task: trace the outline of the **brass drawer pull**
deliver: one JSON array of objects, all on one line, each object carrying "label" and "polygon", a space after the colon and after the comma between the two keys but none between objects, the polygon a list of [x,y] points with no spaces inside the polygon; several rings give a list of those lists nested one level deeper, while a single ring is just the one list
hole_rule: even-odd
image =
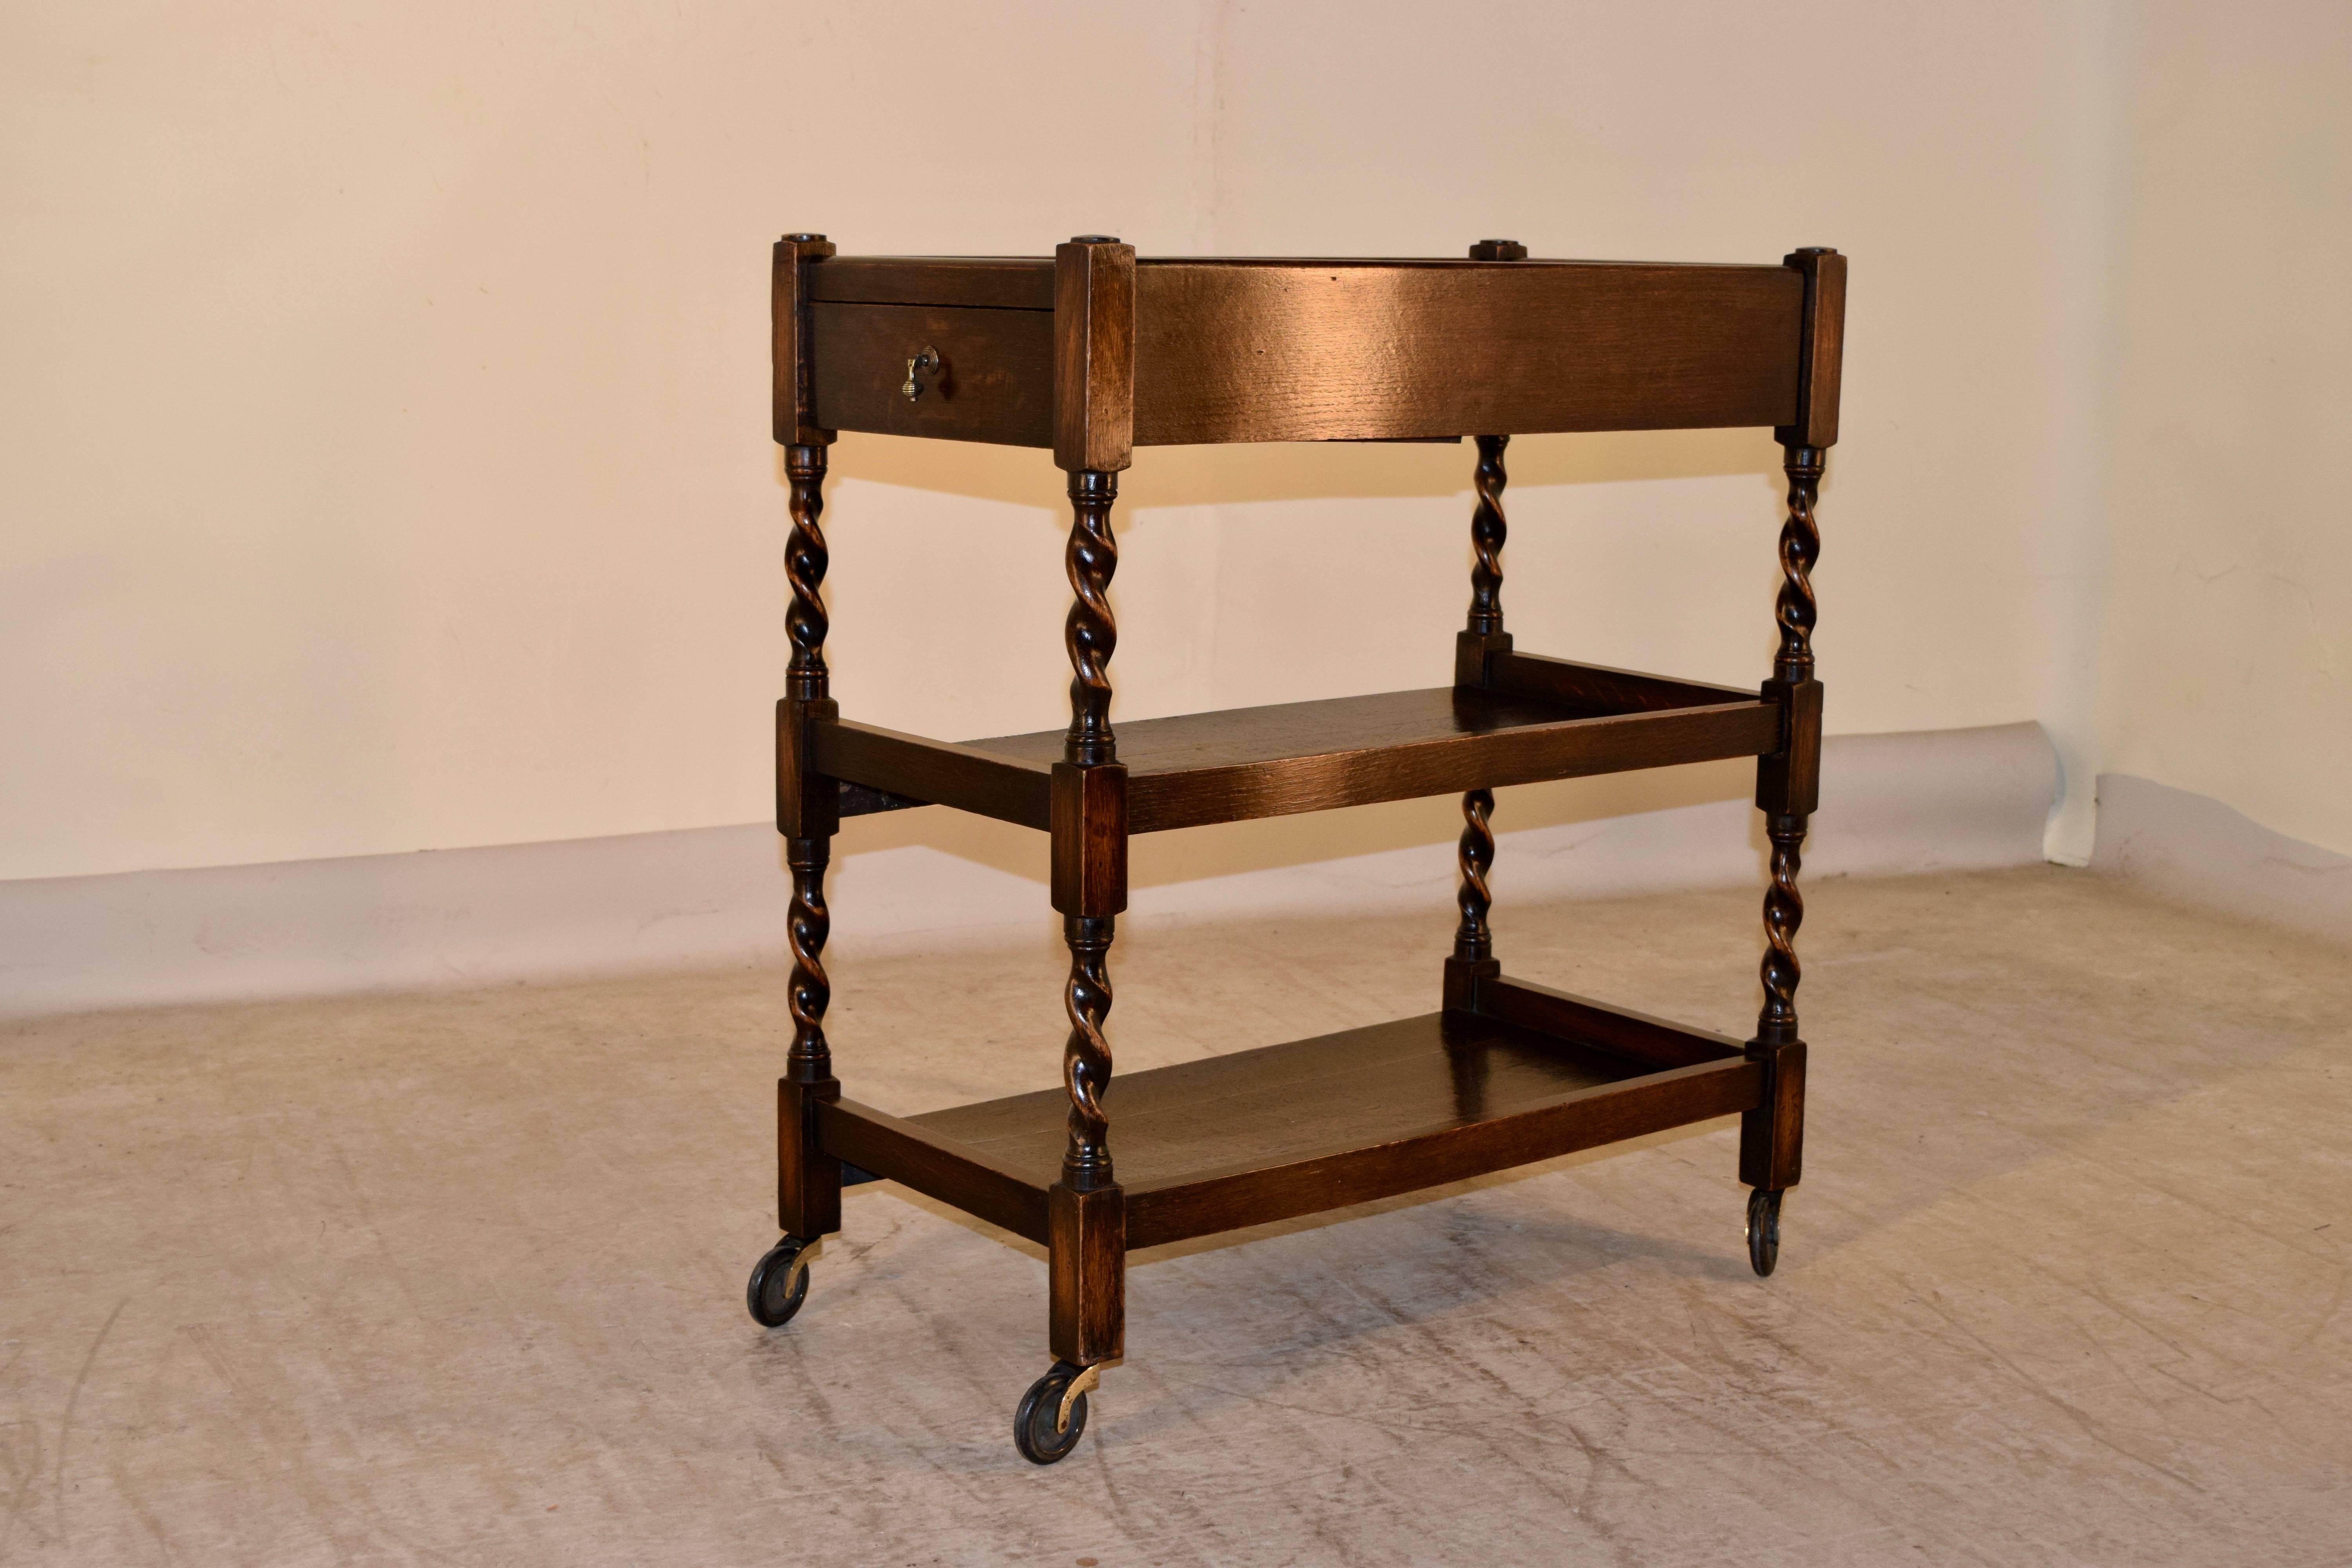
[{"label": "brass drawer pull", "polygon": [[934,378],[933,385],[943,375],[945,368],[943,361],[935,348],[927,346],[907,362],[907,378],[899,391],[910,402],[919,400],[925,388],[920,377],[928,374]]}]

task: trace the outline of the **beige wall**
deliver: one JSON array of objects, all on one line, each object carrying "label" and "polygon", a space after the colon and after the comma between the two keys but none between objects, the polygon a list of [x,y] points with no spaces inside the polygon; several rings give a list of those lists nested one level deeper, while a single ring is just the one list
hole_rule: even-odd
[{"label": "beige wall", "polygon": [[2136,161],[2123,315],[2113,512],[2115,588],[2108,614],[2102,713],[2105,767],[2223,800],[2270,829],[2341,853],[2352,853],[2352,7],[2316,3],[2228,7],[2171,3],[2147,8],[2131,120]]},{"label": "beige wall", "polygon": [[[34,876],[530,840],[756,819],[768,808],[768,711],[782,667],[780,496],[763,411],[766,246],[782,227],[827,225],[874,248],[1028,249],[1092,226],[1182,248],[1192,204],[1193,21],[1181,10],[1033,6],[1013,26],[973,5],[544,5],[129,6],[75,3],[7,7],[0,91],[14,121],[5,142],[5,575],[2,875]],[[983,481],[933,497],[851,481],[839,494],[845,684],[894,718],[962,727],[1049,718],[1057,702],[1059,552],[1041,473],[1008,505]],[[1080,136],[1053,82],[1108,93],[1117,109]],[[1142,623],[1186,584],[1140,568],[1129,595]],[[871,591],[886,565],[906,567],[895,647]],[[970,692],[958,705],[919,661],[950,651]],[[1165,527],[1134,544],[1147,564]]]},{"label": "beige wall", "polygon": [[[2069,326],[2098,237],[2084,217],[2098,171],[2082,111],[2107,68],[2072,6],[1705,4],[1644,6],[1531,5],[1467,8],[1441,28],[1400,7],[1377,26],[1346,5],[1230,7],[1221,14],[1214,233],[1231,251],[1441,251],[1486,233],[1509,234],[1546,255],[1767,260],[1803,244],[1832,244],[1853,257],[1843,437],[1823,491],[1820,651],[1832,731],[1856,732],[1976,725],[2038,716],[2054,731],[2072,774],[2088,783],[2086,674],[2063,658],[2080,616],[2078,485],[2087,429]],[[1762,431],[1688,437],[1551,437],[1516,444],[1507,606],[1521,643],[1545,651],[1741,683],[1766,673],[1780,493],[1778,448]],[[1220,532],[1219,697],[1248,700],[1415,680],[1460,615],[1458,498],[1437,502],[1227,508]],[[1405,458],[1431,491],[1460,489],[1464,458],[1440,449]],[[1340,475],[1359,467],[1347,453],[1283,454],[1283,472]],[[1408,636],[1376,640],[1349,627],[1366,606]],[[1296,602],[1306,638],[1274,618],[1276,602]]]},{"label": "beige wall", "polygon": [[[398,8],[17,4],[0,21],[2,140],[0,528],[0,878],[229,863],[612,834],[758,819],[768,808],[766,714],[782,667],[781,495],[763,408],[766,241],[784,228],[824,228],[849,249],[1035,253],[1074,232],[1116,232],[1150,252],[1450,253],[1481,235],[1511,234],[1545,254],[1759,260],[1821,242],[1853,256],[1846,431],[1824,493],[1822,651],[1833,731],[1927,729],[2042,718],[2067,759],[2077,858],[2100,739],[2133,757],[2151,706],[2120,686],[2096,722],[2108,427],[2138,428],[2104,359],[2126,34],[2107,9],[2067,5],[1457,6],[1155,5],[419,4]],[[1126,482],[1116,676],[1126,716],[1442,680],[1465,593],[1465,448],[1147,451]],[[837,447],[829,529],[839,692],[863,718],[965,736],[1058,723],[1064,711],[1058,480],[1043,456],[846,437]],[[1769,650],[1777,451],[1751,434],[1523,440],[1514,447],[1507,606],[1525,647],[1731,681],[1759,678]],[[1447,810],[1434,803],[1169,841],[1143,870],[1161,876],[1438,837]],[[1513,796],[1513,826],[1645,798],[1614,784]],[[2286,377],[2233,430],[2292,413],[2314,486],[2325,426]],[[2183,237],[2216,279],[2260,278],[2176,193]],[[2259,351],[2217,335],[2203,357],[2148,373],[2262,374]],[[874,844],[966,832],[930,813],[858,829]],[[2206,273],[2134,277],[2135,323]],[[2305,522],[2287,521],[2263,570],[2328,549]],[[1736,769],[1666,780],[1667,801],[1737,792]],[[2325,171],[2236,193],[2244,204],[2294,203]],[[2219,505],[2259,464],[2196,474]],[[2265,818],[2342,835],[2314,805]],[[2297,134],[2288,104],[2240,139]],[[2246,748],[2231,791],[2277,766]]]}]

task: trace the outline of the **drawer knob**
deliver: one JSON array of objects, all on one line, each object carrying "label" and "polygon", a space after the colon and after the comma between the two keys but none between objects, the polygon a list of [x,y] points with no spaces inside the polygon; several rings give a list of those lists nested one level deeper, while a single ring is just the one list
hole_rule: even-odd
[{"label": "drawer knob", "polygon": [[922,376],[932,376],[934,386],[944,372],[944,363],[936,348],[927,346],[907,362],[906,380],[899,391],[909,402],[918,401],[925,389]]}]

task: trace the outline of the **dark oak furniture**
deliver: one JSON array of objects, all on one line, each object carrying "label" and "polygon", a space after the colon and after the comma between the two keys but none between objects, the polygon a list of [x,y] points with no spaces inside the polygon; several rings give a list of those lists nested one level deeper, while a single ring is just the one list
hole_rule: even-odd
[{"label": "dark oak furniture", "polygon": [[[1738,1111],[1752,1267],[1772,1270],[1781,1194],[1800,1178],[1805,1052],[1796,1017],[1799,848],[1816,805],[1822,698],[1811,655],[1816,488],[1836,434],[1845,259],[1830,249],[1801,249],[1775,267],[1533,261],[1512,241],[1481,241],[1465,261],[1144,259],[1113,238],[1082,236],[1046,258],[845,258],[819,235],[791,235],[773,252],[774,430],[790,479],[791,661],[777,713],[778,819],[792,874],[793,1040],[778,1094],[780,1241],[751,1276],[751,1313],[774,1327],[799,1310],[819,1240],[839,1228],[844,1184],[889,1177],[1048,1247],[1052,1368],[1020,1401],[1013,1426],[1021,1453],[1046,1464],[1076,1446],[1100,1370],[1121,1358],[1127,1250],[1351,1205]],[[1476,443],[1470,606],[1447,687],[1111,725],[1113,500],[1136,446],[1252,441],[1460,439]],[[1106,961],[1127,895],[1127,839],[1137,833],[1460,791],[1459,923],[1436,1013],[1120,1078],[1112,1089]],[[844,720],[828,693],[820,518],[827,446],[842,429],[1048,447],[1068,477],[1072,721],[1066,731],[946,743]],[[1050,833],[1052,892],[1071,955],[1064,1088],[902,1119],[843,1098],[824,1033],[828,847],[842,816],[933,803]],[[1517,650],[1500,606],[1505,447],[1514,433],[1770,426],[1789,479],[1773,673],[1753,691],[1578,664]],[[1745,1042],[1504,976],[1488,928],[1494,786],[1752,754],[1771,848],[1761,1017]]]}]

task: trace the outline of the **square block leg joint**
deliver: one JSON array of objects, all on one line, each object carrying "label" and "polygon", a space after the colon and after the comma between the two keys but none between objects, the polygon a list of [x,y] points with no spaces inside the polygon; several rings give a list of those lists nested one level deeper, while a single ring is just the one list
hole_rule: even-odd
[{"label": "square block leg joint", "polygon": [[778,1209],[780,1229],[787,1236],[808,1241],[841,1229],[842,1164],[823,1151],[816,1125],[818,1103],[840,1099],[839,1081],[830,1077],[806,1084],[782,1078],[778,1083]]},{"label": "square block leg joint", "polygon": [[1055,1358],[1082,1367],[1123,1357],[1125,1226],[1124,1193],[1115,1184],[1081,1193],[1057,1182],[1048,1193],[1050,1269],[1050,1348]]},{"label": "square block leg joint", "polygon": [[1765,1064],[1766,1077],[1762,1103],[1742,1114],[1739,1178],[1747,1185],[1778,1191],[1798,1184],[1801,1172],[1806,1046],[1801,1040],[1777,1046],[1750,1043],[1748,1056]]},{"label": "square block leg joint", "polygon": [[1128,867],[1127,768],[1116,763],[1082,765],[1064,761],[1053,765],[1050,790],[1050,817],[1052,844],[1051,900],[1054,909],[1067,916],[1092,918],[1114,915],[1126,910]]}]

